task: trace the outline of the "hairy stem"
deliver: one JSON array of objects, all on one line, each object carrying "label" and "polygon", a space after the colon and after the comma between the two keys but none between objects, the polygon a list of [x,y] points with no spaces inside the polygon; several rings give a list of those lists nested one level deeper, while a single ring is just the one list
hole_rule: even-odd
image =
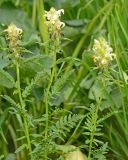
[{"label": "hairy stem", "polygon": [[54,49],[53,53],[54,51],[53,56],[53,66],[51,76],[49,81],[48,86],[46,90],[45,101],[46,115],[46,120],[45,135],[45,140],[47,140],[48,132],[48,128],[49,114],[48,115],[49,109],[49,105],[48,107],[49,101],[49,92],[54,78],[56,70],[56,45],[55,45]]},{"label": "hairy stem", "polygon": [[[17,79],[18,93],[21,106],[21,109],[24,110],[25,110],[25,108],[23,104],[22,93],[21,95],[20,81],[20,74],[19,65],[17,61],[16,63],[16,69]],[[32,152],[31,143],[29,133],[28,125],[27,121],[26,112],[24,112],[23,117],[24,125],[27,139],[28,146],[29,152],[30,154]]]}]

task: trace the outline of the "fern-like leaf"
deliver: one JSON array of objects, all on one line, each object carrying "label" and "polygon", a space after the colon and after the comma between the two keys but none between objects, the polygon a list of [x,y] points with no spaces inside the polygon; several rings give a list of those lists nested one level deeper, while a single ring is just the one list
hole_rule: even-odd
[{"label": "fern-like leaf", "polygon": [[66,141],[64,140],[66,136],[67,131],[68,132],[70,132],[70,129],[74,128],[74,126],[75,126],[77,122],[83,118],[83,116],[81,115],[73,114],[75,115],[68,114],[70,115],[67,115],[63,117],[59,118],[61,119],[54,124],[56,125],[52,125],[50,128],[49,132],[49,136],[53,138],[53,139],[58,138],[59,138],[63,141]]},{"label": "fern-like leaf", "polygon": [[28,86],[26,86],[26,87],[22,93],[23,98],[27,98],[30,94],[35,84],[35,82],[33,78]]},{"label": "fern-like leaf", "polygon": [[18,105],[10,96],[6,95],[1,95],[2,99],[3,98],[11,104],[12,106],[17,107]]}]

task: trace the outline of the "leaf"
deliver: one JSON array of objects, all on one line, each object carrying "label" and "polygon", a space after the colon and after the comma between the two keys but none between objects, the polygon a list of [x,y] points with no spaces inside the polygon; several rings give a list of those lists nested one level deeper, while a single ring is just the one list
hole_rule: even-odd
[{"label": "leaf", "polygon": [[[102,81],[101,83],[99,80],[96,80],[91,88],[90,88],[88,97],[90,98],[88,99],[92,99],[97,101],[98,102],[100,97],[104,98],[105,100],[107,96],[107,95],[103,87]],[[109,89],[108,91],[110,92]]]},{"label": "leaf", "polygon": [[23,98],[27,98],[31,93],[31,92],[34,87],[35,83],[36,82],[32,79],[30,83],[27,85],[22,93]]},{"label": "leaf", "polygon": [[3,139],[5,142],[6,143],[8,143],[4,134],[2,128],[0,128],[0,134]]},{"label": "leaf", "polygon": [[45,57],[42,55],[35,55],[33,56],[32,56],[28,58],[24,59],[23,63],[28,63],[33,62],[39,60],[39,59]]},{"label": "leaf", "polygon": [[16,141],[20,141],[27,138],[25,137],[27,136],[23,136],[21,137],[16,139]]},{"label": "leaf", "polygon": [[5,68],[8,64],[8,62],[6,58],[4,58],[0,57],[0,69],[1,69]]},{"label": "leaf", "polygon": [[1,69],[0,70],[0,86],[8,88],[13,88],[15,83],[15,82],[12,76],[7,72]]},{"label": "leaf", "polygon": [[52,56],[46,55],[35,55],[37,56],[33,56],[25,59],[21,65],[22,71],[21,69],[23,76],[28,76],[26,77],[31,76],[31,77],[36,76],[34,75],[38,72],[45,71],[49,70],[52,66],[53,62],[53,60]]},{"label": "leaf", "polygon": [[82,81],[80,84],[80,86],[81,88],[90,89],[90,88],[95,80],[96,77],[89,76],[91,75],[89,73]]},{"label": "leaf", "polygon": [[10,104],[16,107],[17,107],[17,104],[10,96],[6,95],[1,95],[1,97],[8,101]]},{"label": "leaf", "polygon": [[71,38],[72,37],[78,36],[82,31],[77,29],[78,28],[75,28],[67,26],[67,27],[64,28],[64,33],[65,37]]},{"label": "leaf", "polygon": [[4,111],[1,115],[0,113],[0,134],[5,142],[7,143],[7,141],[3,131],[3,128],[1,128],[5,125],[4,124],[8,117],[8,111],[9,109],[8,108],[5,110]]},{"label": "leaf", "polygon": [[116,114],[121,113],[121,111],[113,111],[109,113],[108,113],[101,118],[97,121],[98,124],[101,123],[112,116]]},{"label": "leaf", "polygon": [[122,89],[124,88],[121,88],[122,91],[119,90],[119,88],[115,89],[113,89],[111,93],[111,95],[112,99],[118,109],[119,108],[123,105],[122,103],[125,96],[124,92],[125,93],[126,92]]},{"label": "leaf", "polygon": [[76,19],[72,20],[68,20],[67,19],[66,24],[70,26],[77,27],[84,26],[86,22],[87,24],[88,22],[88,20],[86,19]]},{"label": "leaf", "polygon": [[16,156],[17,155],[13,154],[10,153],[5,160],[16,160]]},{"label": "leaf", "polygon": [[26,148],[27,148],[27,144],[24,144],[20,146],[15,152],[16,153],[18,153]]},{"label": "leaf", "polygon": [[93,54],[92,51],[86,50],[85,50],[82,55],[82,58],[83,62],[87,62],[85,63],[90,67],[94,66]]},{"label": "leaf", "polygon": [[72,114],[74,115],[68,114],[70,115],[64,115],[66,116],[59,118],[61,119],[57,121],[55,125],[53,125],[50,127],[50,131],[49,133],[50,137],[54,138],[52,139],[58,138],[62,140],[62,141],[66,141],[64,140],[66,136],[67,131],[68,132],[70,132],[70,129],[74,128],[77,122],[79,122],[83,117],[82,115]]},{"label": "leaf", "polygon": [[80,59],[71,57],[65,57],[67,58],[62,58],[58,59],[56,63],[59,64],[64,62],[71,63],[77,66],[79,66],[81,64]]},{"label": "leaf", "polygon": [[6,110],[3,111],[5,112],[0,115],[0,127],[2,127],[2,126],[5,122],[8,117],[8,109],[9,111],[8,107]]},{"label": "leaf", "polygon": [[58,105],[56,106],[60,105],[61,102],[64,101],[64,96],[63,94],[66,89],[65,88],[67,87],[65,87],[68,82],[69,84],[71,80],[70,80],[72,75],[74,72],[74,70],[72,70],[67,73],[62,75],[60,78],[56,79],[55,83],[54,84],[52,87],[52,89],[51,93],[49,97],[49,101],[50,105]]}]

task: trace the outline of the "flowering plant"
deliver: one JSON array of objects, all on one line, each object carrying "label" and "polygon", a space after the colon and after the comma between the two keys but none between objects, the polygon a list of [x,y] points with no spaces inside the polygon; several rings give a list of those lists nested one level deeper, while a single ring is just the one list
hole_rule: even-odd
[{"label": "flowering plant", "polygon": [[61,14],[64,14],[64,10],[63,9],[57,10],[59,11],[55,10],[56,9],[52,7],[49,11],[45,11],[45,15],[44,15],[46,19],[46,25],[48,28],[49,33],[51,36],[52,37],[59,37],[61,33],[62,28],[65,26],[65,23],[60,21],[60,18]]},{"label": "flowering plant", "polygon": [[94,61],[99,68],[107,68],[111,62],[114,58],[115,54],[113,53],[113,49],[109,46],[108,42],[102,37],[101,36],[98,40],[96,39],[95,38],[94,43],[93,48],[92,48],[95,54],[93,57]]}]

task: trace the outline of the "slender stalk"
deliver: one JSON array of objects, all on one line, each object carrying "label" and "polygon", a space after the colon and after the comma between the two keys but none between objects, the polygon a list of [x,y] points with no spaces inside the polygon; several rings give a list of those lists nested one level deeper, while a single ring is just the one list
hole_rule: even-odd
[{"label": "slender stalk", "polygon": [[[48,42],[49,38],[47,28],[45,24],[45,17],[43,16],[45,12],[44,8],[44,4],[43,0],[38,0],[38,14],[39,28],[42,40],[44,41],[42,42]],[[46,45],[45,50],[46,54],[48,54],[48,49]]]},{"label": "slender stalk", "polygon": [[96,109],[94,120],[94,127],[91,133],[90,138],[89,151],[88,155],[88,159],[90,160],[91,157],[92,147],[93,140],[96,128],[97,117],[99,108],[101,103],[102,98],[100,97],[99,103],[97,104]]},{"label": "slender stalk", "polygon": [[37,0],[33,0],[33,4],[32,17],[32,23],[35,28],[36,24],[36,7],[37,9],[36,5],[37,7],[36,1],[37,3]]},{"label": "slender stalk", "polygon": [[48,86],[46,90],[45,102],[46,114],[46,120],[45,135],[45,140],[47,140],[48,132],[48,128],[49,114],[48,115],[49,109],[49,105],[48,107],[49,101],[49,92],[54,78],[56,70],[56,44],[54,49],[53,53],[54,51],[53,56],[53,66],[51,75],[50,80]]},{"label": "slender stalk", "polygon": [[[17,78],[18,92],[20,103],[21,105],[21,109],[24,110],[25,110],[23,103],[23,101],[21,92],[20,83],[20,75],[19,64],[20,63],[16,62],[16,70]],[[24,111],[23,117],[24,125],[27,139],[28,146],[29,152],[30,154],[32,151],[30,139],[28,126],[26,114]]]}]

